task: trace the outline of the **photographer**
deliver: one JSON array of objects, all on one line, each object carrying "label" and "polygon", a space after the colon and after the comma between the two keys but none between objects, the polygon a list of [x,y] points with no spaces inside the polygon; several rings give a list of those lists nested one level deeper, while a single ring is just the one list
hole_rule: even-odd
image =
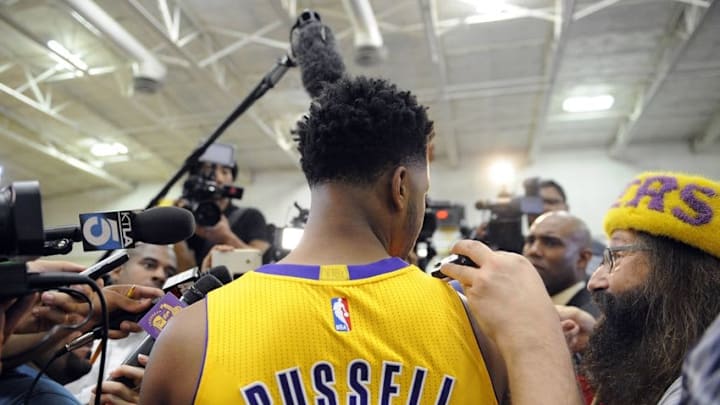
[{"label": "photographer", "polygon": [[518,253],[522,253],[524,241],[524,237],[522,233],[522,216],[527,216],[527,224],[529,228],[541,214],[553,211],[567,211],[568,207],[564,190],[556,181],[547,179],[543,180],[534,177],[523,180],[524,196],[516,197],[504,192],[499,195],[499,200],[493,202],[481,201],[476,202],[476,208],[482,210],[489,210],[491,214],[491,219],[478,225],[469,238],[484,242],[494,250],[503,250]]},{"label": "photographer", "polygon": [[239,198],[242,190],[232,187],[237,175],[237,165],[234,158],[234,146],[214,143],[200,159],[200,163],[195,167],[190,169],[190,174],[185,183],[183,195],[178,204],[193,211],[197,223],[195,235],[189,239],[176,245],[179,268],[189,268],[200,264],[214,245],[222,244],[242,249],[257,249],[264,255],[271,245],[267,240],[266,222],[262,213],[256,208],[235,206],[230,198]]}]

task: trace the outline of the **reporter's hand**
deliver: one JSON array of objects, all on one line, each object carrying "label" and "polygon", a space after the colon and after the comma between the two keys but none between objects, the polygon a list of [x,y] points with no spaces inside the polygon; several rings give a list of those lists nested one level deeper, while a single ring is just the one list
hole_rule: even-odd
[{"label": "reporter's hand", "polygon": [[41,273],[48,272],[65,272],[78,273],[86,269],[82,265],[66,261],[35,260],[25,263],[29,272]]},{"label": "reporter's hand", "polygon": [[[111,378],[125,377],[134,381],[134,388],[130,388],[122,383],[114,381],[103,381],[101,388],[101,404],[116,404],[120,405],[131,404],[135,404],[139,402],[139,388],[141,385],[145,370],[144,368],[147,364],[148,360],[148,356],[140,354],[137,361],[144,367],[137,367],[126,365],[122,365],[110,373]],[[90,403],[94,403],[96,391],[93,387],[93,394],[90,399]]]},{"label": "reporter's hand", "polygon": [[212,253],[216,251],[221,252],[232,252],[235,248],[229,245],[220,244],[218,245],[214,245],[208,253],[203,259],[202,264],[200,269],[202,273],[206,273],[210,269],[213,267],[212,258]]},{"label": "reporter's hand", "polygon": [[560,332],[559,317],[540,277],[530,262],[522,256],[514,253],[493,251],[482,243],[477,241],[464,240],[456,243],[451,252],[469,257],[481,268],[475,268],[453,264],[447,264],[442,267],[442,273],[460,282],[476,319],[483,332],[500,346],[533,344],[538,330]]},{"label": "reporter's hand", "polygon": [[[36,299],[36,294],[32,294],[19,298],[7,299],[0,301],[0,330],[2,333],[0,343],[0,353],[1,355],[6,339],[12,334],[19,323],[29,312]],[[0,373],[2,370],[2,364],[0,361]]]},{"label": "reporter's hand", "polygon": [[569,306],[556,305],[556,309],[560,317],[562,329],[569,349],[572,353],[576,353],[584,351],[587,347],[591,333],[594,329],[596,321],[593,316],[580,308]]},{"label": "reporter's hand", "polygon": [[[46,291],[41,296],[41,302],[45,305],[34,308],[33,313],[36,317],[60,324],[70,325],[78,323],[88,316],[89,308],[87,304],[68,295],[57,291]],[[162,290],[152,287],[136,285],[114,285],[103,288],[103,292],[109,313],[119,309],[132,313],[138,313],[150,307],[152,298],[161,297],[163,294]],[[93,303],[93,312],[91,320],[83,330],[89,330],[102,320],[101,308],[97,295],[91,292],[85,291],[85,294],[89,293]],[[121,330],[114,330],[110,332],[110,338],[116,339],[125,337],[131,332],[136,332],[142,330],[135,322],[125,321],[121,325]],[[132,297],[126,296],[132,287],[133,291]]]},{"label": "reporter's hand", "polygon": [[217,224],[213,226],[196,226],[196,234],[202,238],[207,240],[214,244],[227,244],[232,240],[237,239],[231,228],[228,220],[225,215],[221,215],[221,217]]}]

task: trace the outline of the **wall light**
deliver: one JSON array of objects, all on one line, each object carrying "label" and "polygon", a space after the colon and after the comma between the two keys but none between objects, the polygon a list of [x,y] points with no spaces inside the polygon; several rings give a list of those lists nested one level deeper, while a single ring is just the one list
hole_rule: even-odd
[{"label": "wall light", "polygon": [[591,96],[583,96],[569,97],[564,100],[562,104],[563,110],[567,112],[590,112],[610,110],[614,103],[614,96],[607,94],[601,94],[603,95]]}]

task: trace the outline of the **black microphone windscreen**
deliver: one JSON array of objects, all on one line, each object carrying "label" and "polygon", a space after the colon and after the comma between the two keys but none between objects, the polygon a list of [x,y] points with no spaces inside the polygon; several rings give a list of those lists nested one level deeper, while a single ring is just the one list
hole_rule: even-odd
[{"label": "black microphone windscreen", "polygon": [[185,240],[189,238],[194,234],[195,228],[195,222],[192,213],[188,210],[177,207],[155,207],[136,214],[133,221],[133,227],[137,240],[147,243],[160,245],[177,243]]},{"label": "black microphone windscreen", "polygon": [[329,27],[322,23],[319,16],[316,12],[305,10],[300,15],[292,32],[291,39],[292,52],[296,62],[300,69],[303,86],[312,98],[318,97],[327,83],[333,83],[340,79],[345,73],[345,66],[337,48],[334,36]]},{"label": "black microphone windscreen", "polygon": [[232,281],[232,276],[228,268],[223,265],[219,265],[221,266],[216,266],[210,269],[208,273],[216,277],[223,285],[228,283]]},{"label": "black microphone windscreen", "polygon": [[211,274],[205,274],[197,281],[182,295],[181,300],[188,305],[190,305],[204,298],[207,293],[212,290],[220,287],[224,284]]}]

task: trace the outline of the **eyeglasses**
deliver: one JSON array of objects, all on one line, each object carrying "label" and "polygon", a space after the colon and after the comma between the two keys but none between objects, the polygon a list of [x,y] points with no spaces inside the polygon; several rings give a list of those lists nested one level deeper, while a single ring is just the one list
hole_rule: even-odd
[{"label": "eyeglasses", "polygon": [[608,274],[612,273],[614,269],[618,256],[615,254],[618,252],[627,252],[646,251],[650,251],[651,249],[643,245],[625,245],[621,246],[608,247],[604,249],[603,255],[603,259],[600,265],[608,265]]}]

